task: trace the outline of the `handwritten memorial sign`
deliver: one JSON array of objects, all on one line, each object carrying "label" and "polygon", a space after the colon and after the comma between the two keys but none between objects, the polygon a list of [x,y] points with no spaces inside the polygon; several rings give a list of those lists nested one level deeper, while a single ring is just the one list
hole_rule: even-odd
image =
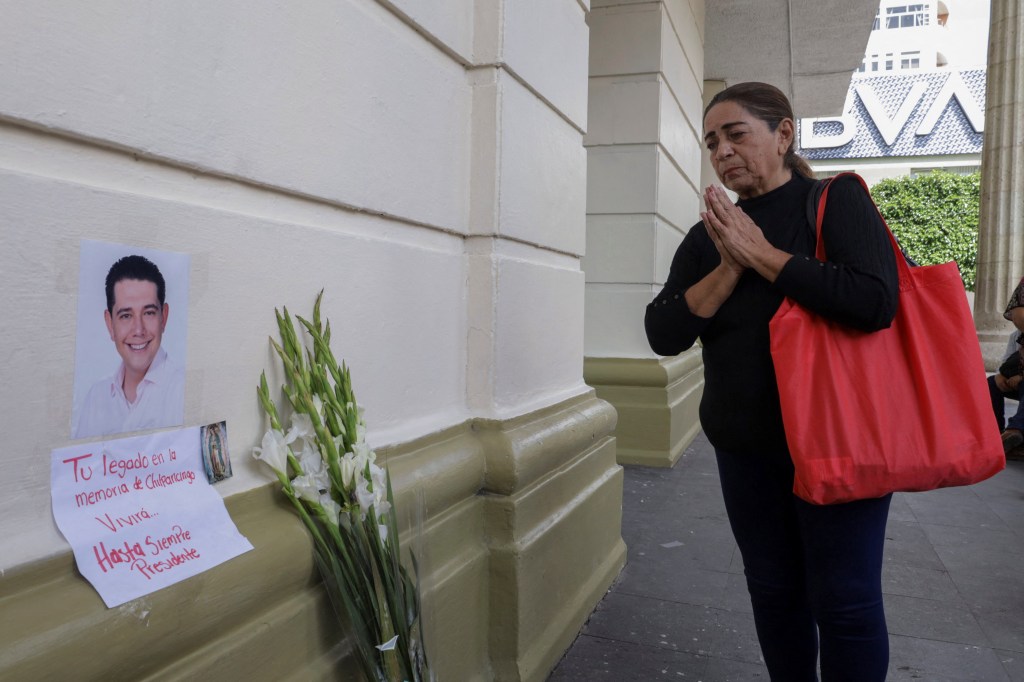
[{"label": "handwritten memorial sign", "polygon": [[195,427],[137,437],[91,443],[52,450],[51,491],[53,513],[60,530],[72,546],[80,573],[95,587],[108,607],[113,607],[191,577],[252,549],[252,545],[238,532],[219,495],[209,483],[200,458],[200,429]]}]

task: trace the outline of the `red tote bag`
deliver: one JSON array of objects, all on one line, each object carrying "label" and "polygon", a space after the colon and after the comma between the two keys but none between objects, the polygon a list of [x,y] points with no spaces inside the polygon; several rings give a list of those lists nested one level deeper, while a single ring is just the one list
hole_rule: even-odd
[{"label": "red tote bag", "polygon": [[[958,267],[954,262],[929,266],[909,267],[890,231],[899,274],[899,297],[896,315],[890,328],[868,334],[818,316],[787,298],[770,322],[771,351],[776,374],[787,441],[795,467],[794,494],[813,504],[830,504],[877,497],[896,491],[920,491],[974,483],[988,478],[1006,467],[1001,439],[992,411],[980,348]],[[826,260],[821,231],[828,190],[827,184],[816,207],[817,259]]]}]

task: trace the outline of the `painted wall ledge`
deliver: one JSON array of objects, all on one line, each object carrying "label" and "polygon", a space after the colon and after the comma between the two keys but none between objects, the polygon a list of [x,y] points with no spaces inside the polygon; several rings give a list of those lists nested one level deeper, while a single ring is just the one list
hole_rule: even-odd
[{"label": "painted wall ledge", "polygon": [[[391,469],[404,547],[416,552],[420,563],[428,649],[440,680],[544,680],[567,648],[626,560],[621,534],[622,471],[615,462],[614,409],[590,392],[563,403],[506,421],[476,420],[377,452]],[[359,679],[320,584],[307,532],[272,483],[226,499],[229,514],[255,549],[195,577],[113,609],[107,609],[94,589],[76,571],[71,553],[16,568],[0,578],[0,680],[67,679],[70,670],[76,680],[121,679],[308,680]]]},{"label": "painted wall ledge", "polygon": [[675,357],[643,359],[631,358],[584,358],[584,380],[595,389],[597,396],[613,405],[619,414],[615,433],[617,444],[617,461],[622,464],[664,467],[672,467],[700,429],[698,410],[704,382],[700,348],[694,348]]}]

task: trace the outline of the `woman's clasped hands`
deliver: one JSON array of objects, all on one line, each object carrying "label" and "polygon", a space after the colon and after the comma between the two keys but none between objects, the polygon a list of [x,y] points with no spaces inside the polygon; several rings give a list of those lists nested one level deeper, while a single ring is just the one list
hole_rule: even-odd
[{"label": "woman's clasped hands", "polygon": [[724,189],[709,184],[704,193],[704,200],[707,210],[699,214],[722,259],[722,265],[738,273],[748,268],[756,270],[772,282],[791,255],[777,249],[768,242],[761,229],[742,209],[731,202]]}]

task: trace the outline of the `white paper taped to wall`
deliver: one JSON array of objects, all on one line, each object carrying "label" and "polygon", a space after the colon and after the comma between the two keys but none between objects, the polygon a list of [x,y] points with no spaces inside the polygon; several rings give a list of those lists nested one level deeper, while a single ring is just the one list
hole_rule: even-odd
[{"label": "white paper taped to wall", "polygon": [[219,495],[209,483],[201,461],[199,426],[135,437],[82,444],[51,451],[51,499],[56,524],[72,546],[80,573],[95,587],[108,607],[117,606],[202,572],[252,549],[248,540],[238,532]]}]

